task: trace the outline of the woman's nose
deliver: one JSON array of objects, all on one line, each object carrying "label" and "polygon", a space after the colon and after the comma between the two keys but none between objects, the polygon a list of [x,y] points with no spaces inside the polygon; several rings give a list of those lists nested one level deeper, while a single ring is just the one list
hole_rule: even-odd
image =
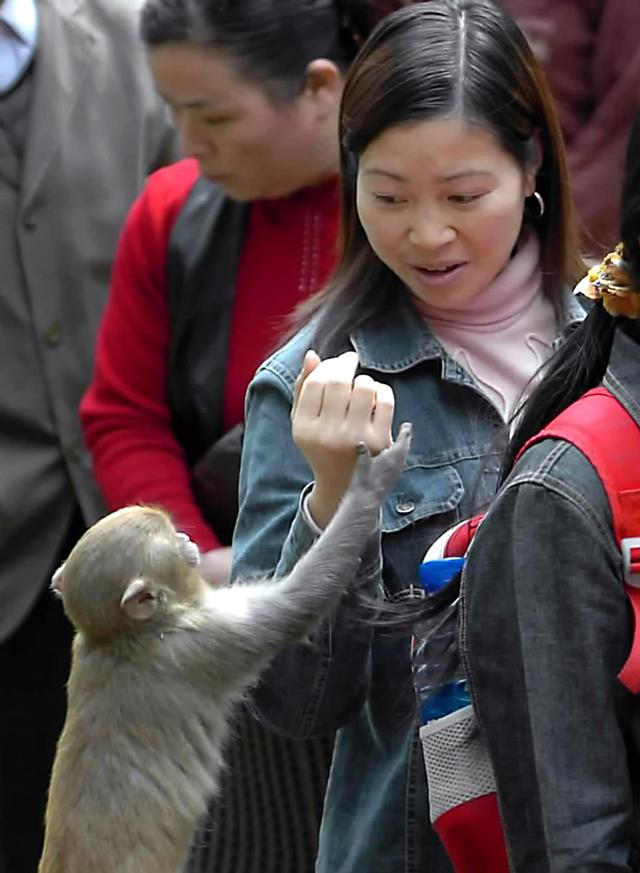
[{"label": "woman's nose", "polygon": [[456,236],[456,231],[444,215],[440,214],[435,210],[428,213],[415,214],[412,219],[408,234],[409,242],[416,247],[428,250],[435,250],[453,241]]},{"label": "woman's nose", "polygon": [[212,145],[209,138],[205,137],[200,126],[188,119],[184,117],[175,121],[181,139],[183,152],[186,156],[198,159],[202,158],[211,153],[212,149]]}]

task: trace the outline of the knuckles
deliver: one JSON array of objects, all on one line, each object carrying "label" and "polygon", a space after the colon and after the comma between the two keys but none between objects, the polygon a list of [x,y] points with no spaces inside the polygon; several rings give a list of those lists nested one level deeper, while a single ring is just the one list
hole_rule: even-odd
[{"label": "knuckles", "polygon": [[390,446],[391,440],[376,433],[369,427],[361,429],[345,428],[332,428],[322,429],[315,426],[294,428],[294,440],[300,449],[310,454],[323,453],[343,456],[347,454],[354,457],[359,444],[363,444],[372,455],[376,455]]}]

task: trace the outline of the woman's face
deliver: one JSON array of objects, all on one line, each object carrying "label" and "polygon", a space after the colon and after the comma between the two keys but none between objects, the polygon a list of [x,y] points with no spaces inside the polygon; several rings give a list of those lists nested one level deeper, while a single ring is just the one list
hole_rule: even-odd
[{"label": "woman's face", "polygon": [[453,117],[393,126],[385,131],[373,141],[361,155],[357,181],[357,211],[370,244],[380,259],[397,274],[415,296],[427,304],[450,310],[460,310],[495,278],[508,262],[521,230],[525,198],[534,192],[535,168],[525,172],[513,157],[501,147],[492,132]]},{"label": "woman's face", "polygon": [[[337,169],[337,137],[331,113],[330,94],[309,88],[290,102],[276,102],[260,87],[241,75],[231,60],[222,52],[189,44],[173,43],[151,48],[148,53],[149,65],[158,90],[169,106],[182,140],[184,152],[198,161],[202,174],[219,184],[230,197],[239,200],[280,197],[298,189],[319,182]],[[335,116],[339,97],[338,92],[335,102]]]}]

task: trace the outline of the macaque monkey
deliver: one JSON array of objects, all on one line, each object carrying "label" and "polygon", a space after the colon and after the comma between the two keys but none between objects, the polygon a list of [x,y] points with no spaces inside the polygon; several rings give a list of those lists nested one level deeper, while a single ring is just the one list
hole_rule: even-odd
[{"label": "macaque monkey", "polygon": [[198,548],[175,529],[165,512],[151,507],[128,507],[105,517],[84,534],[52,580],[77,631],[68,690],[68,714],[55,757],[46,816],[46,838],[38,873],[180,873],[186,861],[193,835],[217,786],[231,708],[280,648],[307,636],[321,617],[328,614],[355,578],[362,551],[377,527],[382,499],[403,469],[410,441],[410,425],[402,425],[397,442],[374,458],[361,445],[352,481],[334,517],[323,534],[287,577],[210,589],[198,571]]}]

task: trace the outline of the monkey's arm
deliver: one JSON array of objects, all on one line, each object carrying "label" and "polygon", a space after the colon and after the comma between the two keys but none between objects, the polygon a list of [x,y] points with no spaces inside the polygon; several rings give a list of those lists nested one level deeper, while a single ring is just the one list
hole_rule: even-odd
[{"label": "monkey's arm", "polygon": [[309,633],[320,618],[332,609],[356,578],[361,554],[367,542],[378,527],[382,501],[404,467],[410,440],[409,428],[405,425],[394,445],[373,458],[363,446],[359,449],[357,463],[349,486],[333,519],[314,545],[299,561],[288,576],[276,582],[261,582],[210,592],[208,606],[210,634],[203,623],[202,645],[211,647],[211,655],[204,661],[230,682],[250,682],[279,649]]},{"label": "monkey's arm", "polygon": [[[312,477],[309,467],[291,438],[290,415],[292,398],[290,386],[273,370],[263,366],[250,387],[247,402],[246,431],[240,482],[240,512],[234,540],[234,563],[232,579],[269,575],[286,576],[317,539],[304,519],[299,507],[301,493]],[[367,695],[368,660],[372,630],[370,625],[356,624],[352,599],[348,595],[334,612],[318,626],[313,636],[313,645],[299,644],[289,646],[276,657],[252,695],[252,705],[263,722],[276,731],[295,737],[328,735],[349,720],[360,707]],[[381,588],[381,559],[379,536],[374,536],[369,542],[357,569],[353,585],[375,596]]]}]

